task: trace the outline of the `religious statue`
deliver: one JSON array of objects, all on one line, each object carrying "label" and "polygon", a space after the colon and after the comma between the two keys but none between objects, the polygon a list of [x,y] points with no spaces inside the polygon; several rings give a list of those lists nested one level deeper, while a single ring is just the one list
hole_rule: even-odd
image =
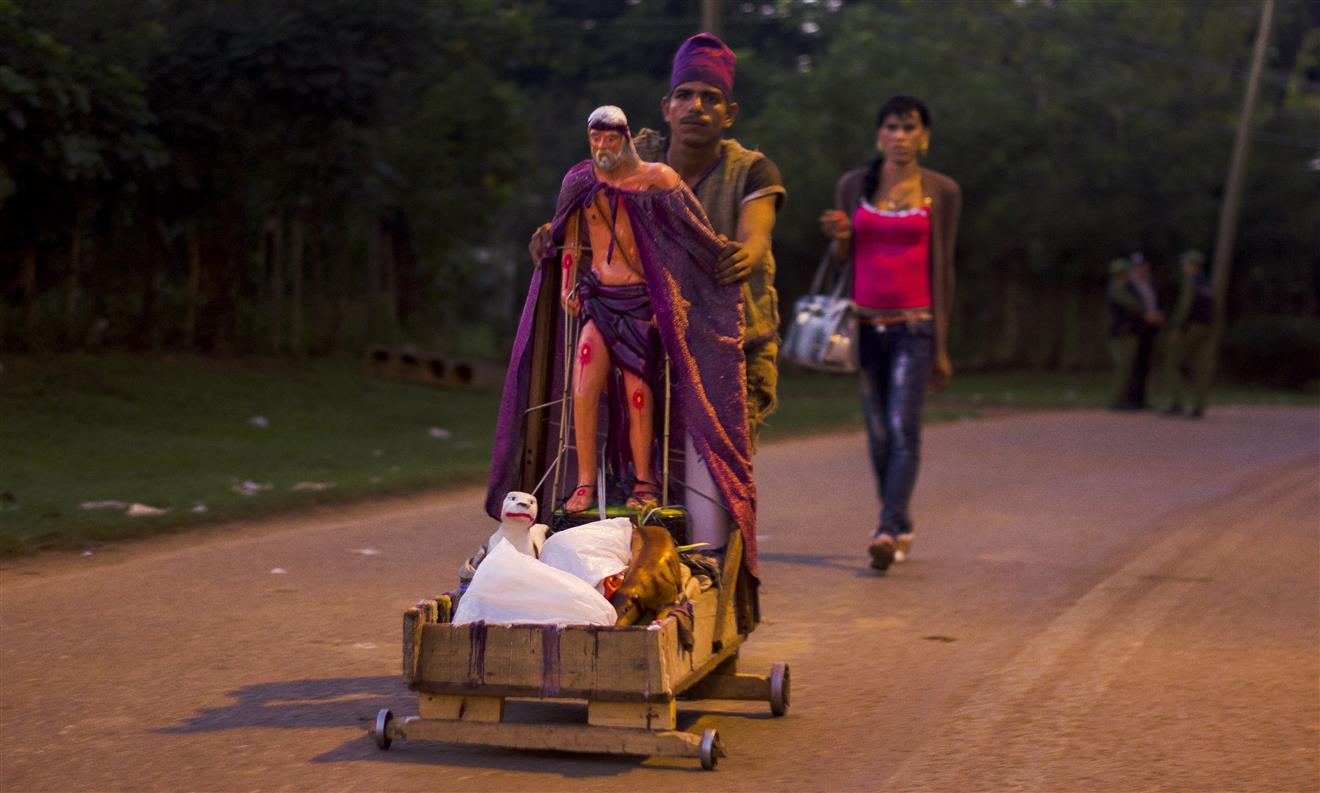
[{"label": "religious statue", "polygon": [[[584,212],[591,253],[589,270],[579,270],[571,250],[562,252],[561,304],[582,320],[573,367],[573,410],[577,460],[577,483],[565,504],[566,511],[577,512],[589,508],[597,500],[596,445],[599,403],[613,365],[620,370],[627,402],[628,448],[635,477],[627,506],[636,509],[655,504],[661,496],[654,472],[654,393],[650,383],[656,380],[663,354],[636,245],[630,226],[628,207],[617,194],[608,198],[604,192],[595,192]],[[641,162],[634,148],[625,115],[617,106],[601,106],[588,118],[588,136],[594,174],[601,184],[628,191],[671,190],[679,184],[677,173],[665,164]]]},{"label": "religious statue", "polygon": [[[586,129],[591,157],[567,171],[532,279],[512,351],[496,431],[486,505],[488,513],[497,517],[506,492],[523,489],[572,513],[606,501],[611,494],[597,492],[601,479],[623,484],[628,506],[638,510],[655,503],[683,503],[689,510],[689,540],[723,548],[731,528],[742,533],[743,574],[755,581],[755,500],[746,412],[742,293],[738,283],[720,284],[716,269],[730,242],[714,233],[699,201],[669,166],[639,160],[624,112],[606,105],[590,113]],[[574,448],[559,448],[557,459],[529,476],[529,450],[559,429],[559,394],[571,393]],[[658,426],[666,415],[675,445],[670,451],[680,499],[665,491],[656,472],[663,462]],[[557,490],[548,468],[563,464],[566,482]],[[597,445],[602,422],[606,428],[603,466]],[[548,289],[556,290],[552,303],[543,299]],[[569,338],[573,316],[581,326]],[[537,382],[550,382],[549,391],[538,390]]]}]

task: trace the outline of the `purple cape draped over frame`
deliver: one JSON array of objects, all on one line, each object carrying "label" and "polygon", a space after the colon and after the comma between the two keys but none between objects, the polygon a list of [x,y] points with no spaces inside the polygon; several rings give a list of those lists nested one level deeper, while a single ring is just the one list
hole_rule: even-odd
[{"label": "purple cape draped over frame", "polygon": [[[757,576],[755,522],[756,502],[745,408],[745,361],[742,345],[743,316],[740,284],[718,285],[713,273],[721,247],[697,198],[682,182],[675,188],[639,191],[617,189],[597,180],[590,160],[575,165],[564,178],[551,228],[556,245],[563,244],[566,223],[572,214],[590,204],[600,191],[626,208],[663,346],[671,362],[673,397],[671,412],[674,427],[691,435],[698,453],[706,463],[733,526],[743,535],[745,572]],[[535,266],[512,350],[497,422],[486,502],[487,513],[497,519],[504,496],[518,479],[531,374],[531,338],[538,295],[559,256],[553,252]],[[562,345],[551,345],[551,371],[557,371],[564,365]]]}]

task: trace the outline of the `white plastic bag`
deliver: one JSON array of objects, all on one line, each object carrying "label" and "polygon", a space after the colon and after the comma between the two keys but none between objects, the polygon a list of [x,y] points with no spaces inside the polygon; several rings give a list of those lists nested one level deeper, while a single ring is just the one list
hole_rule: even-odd
[{"label": "white plastic bag", "polygon": [[454,624],[482,621],[493,624],[510,624],[521,623],[569,625],[580,624],[613,625],[617,620],[616,611],[601,594],[577,577],[519,552],[505,540],[501,540],[485,557],[460,600],[453,619]]},{"label": "white plastic bag", "polygon": [[631,558],[632,524],[628,518],[621,517],[584,524],[558,532],[546,540],[541,552],[541,561],[559,569],[571,573],[594,587],[598,587],[602,579],[626,570]]}]

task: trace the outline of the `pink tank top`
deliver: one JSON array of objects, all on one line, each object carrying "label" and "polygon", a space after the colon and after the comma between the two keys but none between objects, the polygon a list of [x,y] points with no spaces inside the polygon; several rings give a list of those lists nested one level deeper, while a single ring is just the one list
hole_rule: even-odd
[{"label": "pink tank top", "polygon": [[928,206],[894,212],[878,210],[864,200],[853,216],[854,242],[854,302],[865,308],[883,310],[923,308],[932,306],[929,270],[929,255],[931,235],[930,211]]}]

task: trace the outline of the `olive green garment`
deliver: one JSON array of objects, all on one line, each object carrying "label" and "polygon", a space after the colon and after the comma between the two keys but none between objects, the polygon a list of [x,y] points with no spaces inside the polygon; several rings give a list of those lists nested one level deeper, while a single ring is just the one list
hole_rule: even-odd
[{"label": "olive green garment", "polygon": [[[753,264],[751,275],[743,284],[744,328],[743,344],[747,363],[747,407],[750,437],[754,448],[761,425],[777,406],[777,363],[779,318],[777,292],[774,287],[775,261],[771,250],[767,250],[761,261]],[[735,139],[721,140],[721,156],[715,171],[699,183],[695,193],[716,232],[735,240],[742,207],[746,201],[769,196],[785,196],[786,191],[781,184],[762,189],[755,195],[747,195],[747,182],[752,166],[764,157],[762,153],[744,148]],[[666,163],[669,139],[652,130],[644,129],[636,135],[635,144],[640,157],[646,161]]]},{"label": "olive green garment", "polygon": [[749,430],[753,451],[755,451],[760,429],[768,418],[777,408],[778,355],[779,343],[772,340],[745,350],[747,385],[747,398],[746,402]]},{"label": "olive green garment", "polygon": [[1181,408],[1183,404],[1184,388],[1190,386],[1187,394],[1190,398],[1187,407],[1194,412],[1204,412],[1207,396],[1213,374],[1214,353],[1210,326],[1202,323],[1191,323],[1182,328],[1177,339],[1171,341],[1166,351],[1165,368],[1165,382],[1170,391],[1170,408]]}]

